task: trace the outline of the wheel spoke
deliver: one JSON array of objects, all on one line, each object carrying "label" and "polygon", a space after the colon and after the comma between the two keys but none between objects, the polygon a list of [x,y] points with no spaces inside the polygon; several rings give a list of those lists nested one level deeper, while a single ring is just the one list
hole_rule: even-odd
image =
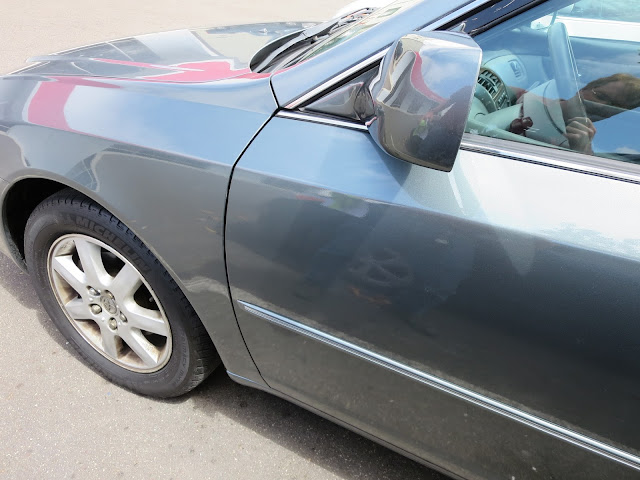
[{"label": "wheel spoke", "polygon": [[166,337],[170,334],[168,327],[160,311],[147,309],[135,304],[131,306],[128,305],[123,309],[130,326],[135,328]]},{"label": "wheel spoke", "polygon": [[88,308],[84,302],[82,298],[75,298],[66,303],[65,307],[68,313],[72,318],[76,320],[91,319],[91,315]]},{"label": "wheel spoke", "polygon": [[76,238],[74,241],[78,255],[89,285],[98,286],[105,285],[110,277],[106,271],[102,260],[101,251],[101,247],[98,245],[80,238]]},{"label": "wheel spoke", "polygon": [[[134,265],[109,245],[95,238],[80,234],[68,234],[60,237],[50,246],[48,271],[58,304],[63,309],[72,325],[88,344],[115,364],[129,370],[141,373],[155,372],[166,364],[172,354],[172,334],[170,325],[154,292]],[[144,303],[148,297],[154,301],[149,304]],[[142,286],[145,292],[137,292]]]},{"label": "wheel spoke", "polygon": [[67,255],[63,256],[57,256],[52,259],[51,266],[54,271],[58,274],[79,294],[85,293],[86,285],[86,276],[74,263],[71,255]]},{"label": "wheel spoke", "polygon": [[119,352],[117,337],[107,326],[101,326],[101,330],[102,344],[104,350],[106,354],[115,359],[119,358],[118,357],[118,350]]},{"label": "wheel spoke", "polygon": [[135,293],[142,284],[142,281],[139,274],[133,266],[127,263],[121,269],[113,280],[110,286],[111,291],[119,299],[123,299],[132,298]]},{"label": "wheel spoke", "polygon": [[127,329],[120,332],[122,338],[136,355],[137,355],[147,367],[153,367],[157,365],[158,361],[158,350],[152,343],[148,341],[140,331],[136,329]]}]

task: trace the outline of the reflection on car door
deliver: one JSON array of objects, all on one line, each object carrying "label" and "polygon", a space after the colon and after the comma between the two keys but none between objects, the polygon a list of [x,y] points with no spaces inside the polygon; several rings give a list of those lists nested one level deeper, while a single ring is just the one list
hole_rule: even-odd
[{"label": "reflection on car door", "polygon": [[[508,472],[547,469],[559,478],[585,478],[585,472],[606,472],[614,478],[631,478],[638,473],[604,457],[611,444],[616,458],[640,449],[637,405],[639,364],[638,345],[640,230],[637,218],[621,218],[619,211],[640,203],[640,188],[634,184],[462,149],[452,172],[440,172],[394,159],[379,150],[365,131],[277,116],[267,125],[238,162],[231,184],[226,234],[228,273],[238,320],[251,354],[266,382],[276,390],[455,473],[490,478],[511,478]],[[605,446],[602,457],[558,438],[585,445]]]}]

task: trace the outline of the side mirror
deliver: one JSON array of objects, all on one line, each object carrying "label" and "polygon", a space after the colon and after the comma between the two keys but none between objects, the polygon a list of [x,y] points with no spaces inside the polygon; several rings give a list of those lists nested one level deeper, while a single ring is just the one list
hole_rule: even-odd
[{"label": "side mirror", "polygon": [[466,34],[439,31],[422,34],[409,34],[396,41],[384,58],[378,75],[371,84],[370,91],[373,102],[373,114],[365,121],[375,142],[392,156],[420,165],[444,171],[451,171],[461,143],[478,76],[482,53],[480,47]]}]

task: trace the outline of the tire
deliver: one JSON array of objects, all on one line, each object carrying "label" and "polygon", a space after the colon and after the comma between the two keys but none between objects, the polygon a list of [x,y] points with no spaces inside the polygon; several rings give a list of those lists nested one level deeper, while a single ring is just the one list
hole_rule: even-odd
[{"label": "tire", "polygon": [[155,257],[137,237],[111,213],[83,195],[71,190],[64,190],[46,199],[32,212],[25,229],[25,260],[35,288],[44,307],[60,331],[92,368],[113,382],[140,394],[163,398],[178,396],[191,390],[204,380],[221,362],[211,340],[195,312],[177,285]]}]

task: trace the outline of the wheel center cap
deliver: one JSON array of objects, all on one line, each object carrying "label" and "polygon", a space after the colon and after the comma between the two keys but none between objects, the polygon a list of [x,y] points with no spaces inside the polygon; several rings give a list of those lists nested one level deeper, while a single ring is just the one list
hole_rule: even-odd
[{"label": "wheel center cap", "polygon": [[117,313],[117,305],[114,299],[111,298],[105,295],[104,295],[100,297],[100,301],[103,306],[110,314],[114,314]]}]

